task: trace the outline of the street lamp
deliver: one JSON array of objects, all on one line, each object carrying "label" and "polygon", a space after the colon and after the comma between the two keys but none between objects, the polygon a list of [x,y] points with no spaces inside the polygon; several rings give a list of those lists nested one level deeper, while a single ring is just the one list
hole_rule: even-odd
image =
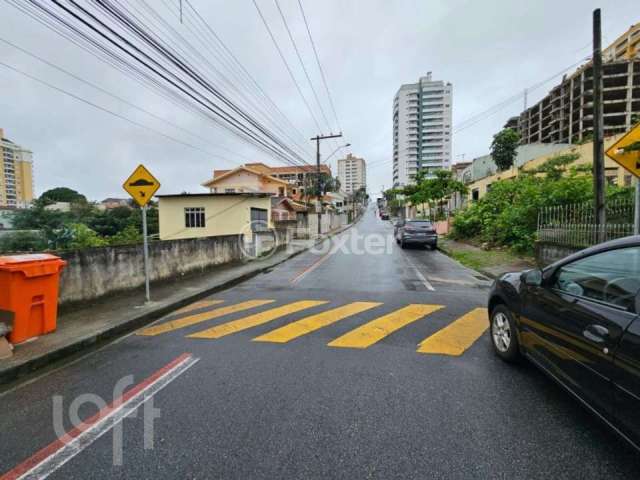
[{"label": "street lamp", "polygon": [[344,148],[350,147],[352,145],[349,143],[344,144],[346,145],[342,145],[336,148],[324,161],[324,163],[327,163],[332,156],[340,150]]}]

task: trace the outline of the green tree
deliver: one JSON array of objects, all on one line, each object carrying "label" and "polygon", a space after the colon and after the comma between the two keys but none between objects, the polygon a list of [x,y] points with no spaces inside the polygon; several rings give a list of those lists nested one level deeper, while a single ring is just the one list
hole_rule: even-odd
[{"label": "green tree", "polygon": [[39,232],[23,231],[18,232],[9,233],[0,237],[0,252],[4,253],[27,252],[41,251],[47,249],[47,243],[45,238]]},{"label": "green tree", "polygon": [[[524,174],[543,174],[547,179],[558,180],[568,171],[570,165],[580,158],[580,153],[570,153],[568,154],[563,154],[554,156],[547,160],[537,168],[528,170],[520,170]],[[590,170],[590,165],[582,165],[587,168],[582,168],[574,167],[574,171],[586,171]]]},{"label": "green tree", "polygon": [[60,228],[72,218],[70,213],[51,210],[46,210],[43,202],[37,201],[32,208],[17,210],[13,215],[12,221],[15,229],[20,230],[41,230],[48,231]]},{"label": "green tree", "polygon": [[453,173],[447,170],[437,170],[430,177],[425,170],[420,170],[414,177],[415,184],[404,187],[403,192],[413,205],[421,205],[424,213],[426,204],[431,210],[436,209],[436,215],[441,215],[444,205],[456,191],[464,195],[467,191],[466,185],[454,178]]},{"label": "green tree", "polygon": [[[341,186],[340,181],[325,172],[320,172],[320,191],[323,195],[329,192],[335,192],[339,191]],[[310,174],[305,177],[304,189],[306,198],[318,196],[317,174]]]},{"label": "green tree", "polygon": [[141,243],[143,239],[141,231],[134,225],[129,225],[121,231],[108,239],[110,245],[127,245]]},{"label": "green tree", "polygon": [[[159,223],[158,208],[147,208],[147,217],[148,235],[155,235],[159,233]],[[138,208],[133,210],[132,216],[129,224],[135,226],[138,230],[138,231],[142,232],[142,209]]]},{"label": "green tree", "polygon": [[80,223],[71,223],[53,232],[49,242],[51,248],[56,250],[73,249],[79,249],[106,246],[108,242],[87,226]]},{"label": "green tree", "polygon": [[86,203],[87,201],[86,197],[78,192],[72,189],[65,187],[58,187],[46,191],[40,196],[40,200],[47,203],[64,202],[72,203],[77,202],[82,202]]},{"label": "green tree", "polygon": [[86,224],[92,229],[102,236],[109,237],[116,235],[124,230],[129,226],[136,225],[136,220],[139,215],[139,213],[127,207],[118,207],[111,209],[97,212],[86,220]]},{"label": "green tree", "polygon": [[491,146],[491,156],[500,171],[505,170],[511,167],[515,160],[520,139],[520,135],[514,130],[510,128],[506,128],[494,136]]}]

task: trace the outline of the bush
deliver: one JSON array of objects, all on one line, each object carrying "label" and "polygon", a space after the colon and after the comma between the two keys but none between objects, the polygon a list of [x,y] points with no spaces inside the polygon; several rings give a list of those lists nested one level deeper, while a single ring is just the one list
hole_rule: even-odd
[{"label": "bush", "polygon": [[[529,253],[533,250],[537,226],[538,212],[543,207],[591,201],[593,197],[592,177],[585,175],[574,174],[560,178],[546,178],[533,175],[522,175],[515,178],[495,182],[484,197],[456,215],[453,221],[452,237],[456,239],[475,239],[495,245],[512,247],[515,251]],[[608,196],[617,198],[630,195],[631,188],[609,187]]]},{"label": "bush", "polygon": [[140,243],[144,240],[142,234],[138,228],[133,225],[128,225],[125,229],[113,236],[108,239],[110,245],[127,245]]},{"label": "bush", "polygon": [[40,232],[25,231],[19,232],[9,233],[0,237],[0,252],[4,253],[15,252],[28,252],[41,251],[47,249],[47,242]]}]

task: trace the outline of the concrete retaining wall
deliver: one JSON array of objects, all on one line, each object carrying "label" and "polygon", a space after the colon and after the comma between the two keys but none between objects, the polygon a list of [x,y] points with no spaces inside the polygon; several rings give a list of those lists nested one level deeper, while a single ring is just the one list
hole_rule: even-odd
[{"label": "concrete retaining wall", "polygon": [[581,248],[563,245],[554,244],[548,242],[538,241],[535,245],[535,256],[538,266],[544,267],[580,250]]},{"label": "concrete retaining wall", "polygon": [[[137,288],[144,284],[143,252],[141,245],[130,246],[104,247],[65,252],[58,254],[69,263],[61,275],[60,296],[60,304],[72,302],[91,300],[116,291]],[[188,273],[205,270],[213,266],[242,260],[243,256],[241,246],[242,237],[238,235],[230,235],[195,239],[160,241],[150,243],[151,281],[170,279]]]}]

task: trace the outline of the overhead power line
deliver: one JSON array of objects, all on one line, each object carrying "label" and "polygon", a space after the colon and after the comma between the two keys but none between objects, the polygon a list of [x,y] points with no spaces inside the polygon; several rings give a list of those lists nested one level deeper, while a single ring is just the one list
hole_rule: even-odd
[{"label": "overhead power line", "polygon": [[[207,65],[225,78],[225,83],[247,101],[252,107],[256,111],[297,147],[304,157],[311,158],[311,152],[305,137],[294,125],[262,88],[206,21],[191,4],[186,2],[181,26],[199,42],[202,48],[182,49],[192,56],[198,56]],[[138,0],[157,18],[178,36],[184,38],[173,27],[144,0]],[[207,53],[220,63],[220,67],[228,70],[229,76],[225,76],[219,69],[214,67],[209,59],[205,57]],[[162,0],[163,4],[172,17],[179,18],[179,12],[174,9],[168,0]]]},{"label": "overhead power line", "polygon": [[32,80],[70,97],[104,112],[115,117],[156,134],[177,143],[199,151],[209,156],[220,158],[227,160],[227,158],[209,152],[197,146],[179,139],[131,119],[123,115],[106,108],[50,83],[21,70],[16,67],[0,61],[0,65]]},{"label": "overhead power line", "polygon": [[330,92],[324,71],[317,51],[303,7],[301,0],[298,0],[299,7],[304,21],[309,38],[321,76],[325,90],[327,94],[334,118],[338,127],[339,131],[342,132],[342,128],[338,118],[332,96]]},{"label": "overhead power line", "polygon": [[[453,131],[454,134],[459,132],[476,124],[510,105],[516,101],[521,99],[524,93],[518,93],[508,98],[477,114],[475,114],[465,120],[454,126]],[[541,87],[547,83],[575,67],[583,63],[591,57],[586,57],[566,67],[562,70],[530,86],[523,90],[529,93]]]},{"label": "overhead power line", "polygon": [[[27,6],[33,8],[26,13],[34,16],[40,22],[44,13],[47,17],[45,23],[59,33],[56,24],[66,30],[65,37],[69,34],[92,49],[108,57],[107,64],[116,65],[157,88],[174,99],[205,115],[214,122],[221,125],[238,137],[288,163],[295,164],[302,160],[290,147],[203,77],[193,65],[187,62],[140,23],[126,15],[109,0],[98,0],[85,8],[73,0],[69,0],[63,4],[57,0],[47,3],[31,0]],[[96,14],[89,11],[90,7],[100,10],[116,22],[108,26]],[[66,19],[54,12],[52,4],[61,9]],[[26,10],[24,3],[10,2],[22,10]],[[133,37],[136,41],[129,40],[126,36]]]},{"label": "overhead power line", "polygon": [[[232,71],[234,67],[239,74],[240,81],[244,83],[246,81],[249,85],[253,85],[259,94],[291,129],[291,131],[296,133],[303,142],[309,149],[309,146],[306,141],[307,136],[302,134],[298,128],[291,121],[281,110],[275,102],[269,96],[241,62],[210,25],[188,0],[184,0],[185,4],[193,13],[195,17],[200,23],[205,35],[208,34],[212,40],[210,45],[220,45],[223,53],[227,55]],[[190,21],[187,15],[186,20]]]},{"label": "overhead power line", "polygon": [[256,1],[257,0],[252,0],[255,8],[265,27],[273,43],[291,78],[298,92],[310,115],[318,131],[322,130],[306,98],[301,89],[299,84],[288,63],[274,35]]},{"label": "overhead power line", "polygon": [[317,104],[319,108],[324,121],[329,131],[333,131],[326,116],[323,108],[313,84],[294,38],[281,8],[278,0],[274,0],[276,6],[284,25],[288,35],[298,59],[309,85]]},{"label": "overhead power line", "polygon": [[[45,64],[52,68],[57,70],[72,78],[89,86],[123,103],[128,106],[137,110],[176,129],[180,130],[200,140],[214,148],[223,150],[234,155],[243,156],[223,146],[211,144],[208,139],[154,113],[135,104],[122,97],[111,92],[90,81],[87,80],[29,51],[1,37],[0,41]],[[210,153],[211,155],[225,160],[229,158]],[[19,73],[23,73],[15,69],[13,70]],[[36,81],[40,81],[34,78],[31,78]],[[245,159],[252,160],[247,157]]]}]

